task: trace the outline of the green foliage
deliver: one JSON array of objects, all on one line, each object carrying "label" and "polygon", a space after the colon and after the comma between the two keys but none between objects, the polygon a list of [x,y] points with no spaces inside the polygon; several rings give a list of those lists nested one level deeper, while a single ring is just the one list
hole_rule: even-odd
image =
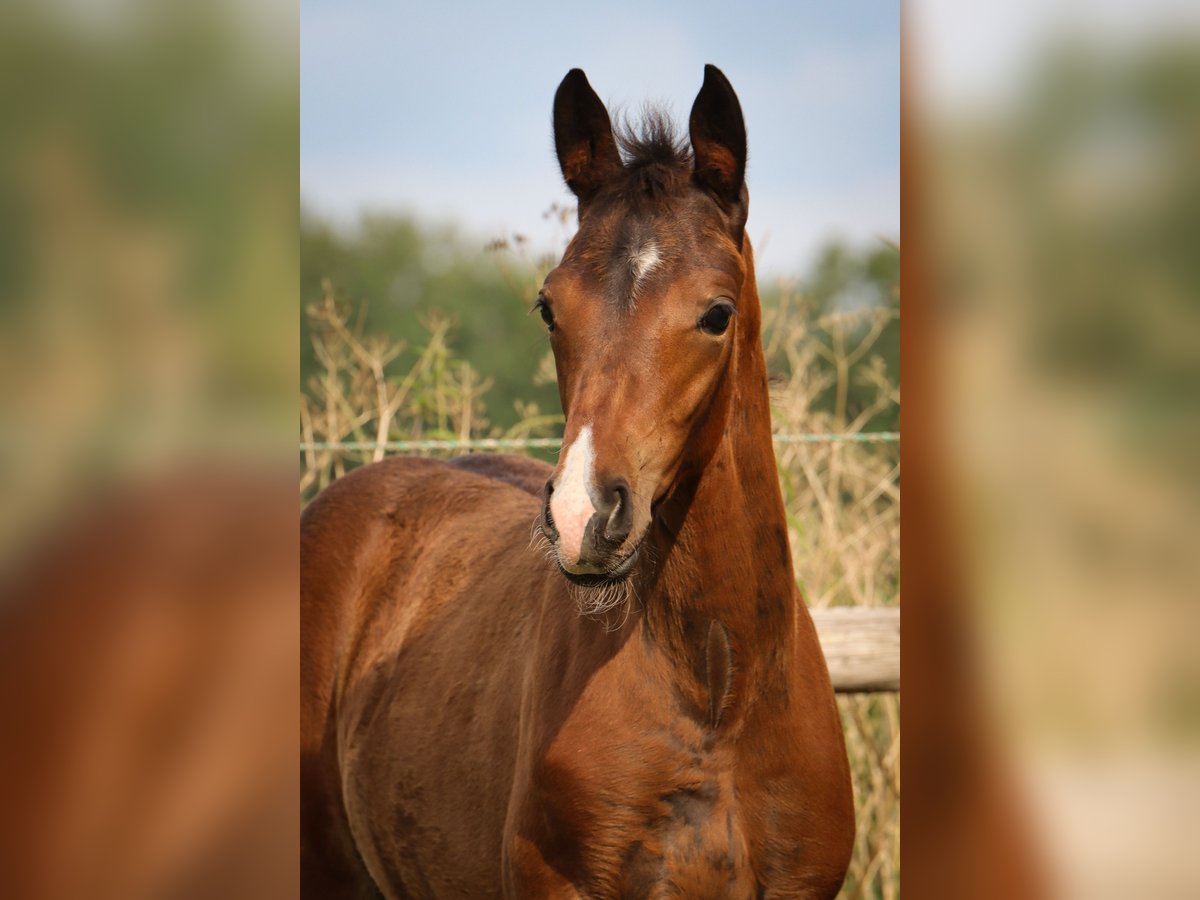
[{"label": "green foliage", "polygon": [[[351,305],[365,307],[364,331],[386,336],[414,347],[423,345],[428,336],[422,323],[434,314],[450,320],[451,349],[456,356],[469,360],[482,377],[493,383],[487,403],[493,425],[509,428],[524,418],[517,402],[532,403],[542,409],[557,411],[558,399],[555,386],[535,377],[542,357],[549,351],[544,330],[537,318],[526,315],[536,294],[537,274],[533,265],[470,244],[452,228],[430,226],[406,217],[368,216],[353,231],[343,232],[305,215],[301,224],[301,306],[321,301],[323,280],[330,280]],[[301,374],[304,385],[317,370],[309,321],[303,321],[301,339]]]},{"label": "green foliage", "polygon": [[[325,281],[320,300],[306,305],[304,317],[317,369],[307,378],[300,399],[302,458],[301,498],[305,501],[353,467],[382,459],[387,442],[409,440],[467,441],[483,437],[519,439],[561,434],[561,414],[541,414],[535,403],[517,402],[518,422],[502,430],[490,422],[484,400],[493,385],[467,361],[456,356],[450,348],[452,329],[450,321],[437,313],[418,316],[422,332],[419,343],[411,345],[386,335],[364,333],[363,318]],[[365,449],[350,449],[343,444],[372,445]]]},{"label": "green foliage", "polygon": [[832,414],[831,429],[844,430],[849,422],[862,431],[899,431],[899,403],[877,405],[879,379],[898,386],[900,378],[899,282],[900,254],[899,245],[885,241],[864,250],[854,250],[836,242],[824,248],[812,272],[798,282],[787,280],[759,286],[767,323],[780,320],[804,329],[806,340],[814,342],[815,358],[804,357],[804,372],[796,371],[796,357],[780,351],[791,344],[776,344],[766,334],[767,364],[775,380],[788,380],[800,375],[829,383],[809,400],[811,410]]}]

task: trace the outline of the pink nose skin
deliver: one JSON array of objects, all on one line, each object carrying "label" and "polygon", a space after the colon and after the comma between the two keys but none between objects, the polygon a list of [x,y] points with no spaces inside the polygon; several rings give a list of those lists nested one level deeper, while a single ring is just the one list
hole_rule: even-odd
[{"label": "pink nose skin", "polygon": [[594,467],[594,454],[591,425],[585,425],[569,448],[550,501],[550,512],[559,535],[558,552],[560,563],[569,571],[578,573],[595,572],[594,567],[580,563],[584,533],[596,509],[591,498]]},{"label": "pink nose skin", "polygon": [[583,536],[587,525],[594,513],[590,503],[585,507],[578,507],[569,510],[564,508],[567,504],[551,502],[551,511],[559,536],[558,551],[560,560],[569,571],[580,567],[579,561],[582,551]]}]

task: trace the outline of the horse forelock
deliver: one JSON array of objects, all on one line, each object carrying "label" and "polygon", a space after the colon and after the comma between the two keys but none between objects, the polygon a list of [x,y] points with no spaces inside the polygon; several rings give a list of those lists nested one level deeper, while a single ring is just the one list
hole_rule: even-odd
[{"label": "horse forelock", "polygon": [[619,116],[614,131],[614,137],[621,154],[625,177],[623,187],[654,191],[677,187],[679,175],[689,177],[693,166],[693,154],[687,138],[680,133],[668,113],[660,107],[649,105],[643,108],[640,119],[635,121],[625,116]]}]

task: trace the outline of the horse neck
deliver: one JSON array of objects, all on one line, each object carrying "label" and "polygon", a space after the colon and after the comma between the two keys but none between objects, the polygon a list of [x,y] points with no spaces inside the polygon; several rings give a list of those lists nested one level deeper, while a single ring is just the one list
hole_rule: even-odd
[{"label": "horse neck", "polygon": [[680,664],[694,667],[698,652],[703,657],[714,621],[724,629],[738,659],[738,669],[749,677],[768,660],[786,660],[794,634],[795,591],[784,509],[772,443],[766,369],[761,344],[760,311],[752,264],[738,304],[741,325],[732,374],[734,378],[724,431],[714,455],[697,478],[664,506],[656,531],[653,552],[659,559],[641,598],[646,612],[642,625],[654,642],[679,659]]}]

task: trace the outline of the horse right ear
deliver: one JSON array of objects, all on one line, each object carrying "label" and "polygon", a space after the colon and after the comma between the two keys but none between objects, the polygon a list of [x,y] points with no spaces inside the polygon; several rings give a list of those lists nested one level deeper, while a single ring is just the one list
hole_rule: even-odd
[{"label": "horse right ear", "polygon": [[579,200],[581,207],[592,198],[607,179],[620,169],[621,161],[607,110],[590,85],[582,69],[575,68],[568,73],[557,89],[554,101],[553,119],[556,150],[562,173],[569,188]]},{"label": "horse right ear", "polygon": [[695,160],[694,177],[697,183],[708,190],[727,207],[733,207],[741,203],[747,154],[747,143],[744,121],[738,98],[726,76],[715,65],[705,65],[704,82],[691,110],[689,125]]}]

